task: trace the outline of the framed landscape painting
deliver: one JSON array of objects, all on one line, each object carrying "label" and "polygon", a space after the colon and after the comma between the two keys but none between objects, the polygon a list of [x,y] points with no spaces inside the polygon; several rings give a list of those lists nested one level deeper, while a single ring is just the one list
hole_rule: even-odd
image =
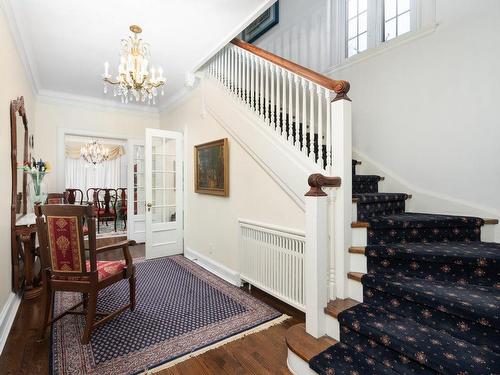
[{"label": "framed landscape painting", "polygon": [[264,34],[274,26],[279,23],[279,1],[277,1],[265,11],[245,29],[242,33],[242,38],[245,42],[252,43]]},{"label": "framed landscape painting", "polygon": [[224,196],[228,196],[229,192],[229,176],[228,163],[229,159],[228,150],[228,140],[225,138],[207,143],[196,145],[194,150],[195,170],[195,192],[198,193]]}]

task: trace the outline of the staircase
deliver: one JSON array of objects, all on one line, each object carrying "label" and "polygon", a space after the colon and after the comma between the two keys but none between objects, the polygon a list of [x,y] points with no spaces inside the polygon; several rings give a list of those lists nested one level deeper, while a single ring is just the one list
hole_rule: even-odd
[{"label": "staircase", "polygon": [[[357,205],[357,222],[353,223],[354,230],[364,230],[366,237],[366,246],[351,247],[349,251],[354,260],[351,265],[363,263],[361,257],[365,258],[366,272],[350,272],[348,276],[355,289],[362,290],[361,303],[353,299],[331,301],[325,312],[339,324],[339,341],[308,360],[310,368],[321,374],[368,374],[489,374],[500,373],[500,279],[499,274],[500,244],[481,242],[481,229],[488,222],[480,218],[405,212],[405,201],[411,197],[403,193],[378,193],[380,176],[354,175],[353,177],[353,199]],[[358,163],[353,160],[353,174]]]},{"label": "staircase", "polygon": [[[206,107],[219,122],[275,179],[306,213],[305,267],[297,273],[302,276],[306,298],[306,324],[293,327],[287,336],[289,368],[296,374],[500,374],[500,278],[499,274],[500,244],[481,241],[483,227],[499,222],[473,217],[407,212],[405,202],[413,197],[409,194],[379,192],[379,183],[385,179],[381,176],[356,174],[359,161],[351,160],[351,124],[347,82],[331,80],[238,40],[234,40],[212,59],[206,70],[208,77],[204,97]],[[335,194],[323,193],[322,186],[335,186]],[[312,190],[304,197],[306,177],[315,174],[308,179]],[[320,174],[338,177],[335,182]]]}]

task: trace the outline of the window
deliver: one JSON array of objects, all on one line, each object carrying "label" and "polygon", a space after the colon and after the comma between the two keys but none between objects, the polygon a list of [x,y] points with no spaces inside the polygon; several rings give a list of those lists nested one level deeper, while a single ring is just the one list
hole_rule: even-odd
[{"label": "window", "polygon": [[347,0],[347,57],[350,57],[367,49],[368,45],[368,8],[367,0]]},{"label": "window", "polygon": [[383,40],[387,41],[410,31],[411,27],[411,19],[410,0],[384,0],[384,7],[383,11],[384,15]]},{"label": "window", "polygon": [[418,28],[430,25],[435,22],[435,15],[433,10],[435,6],[434,0],[341,0],[337,11],[340,28],[338,29],[341,35],[339,42],[344,44],[340,46],[339,51],[344,51],[339,57],[339,63],[362,52],[379,46],[385,42],[389,41]]}]

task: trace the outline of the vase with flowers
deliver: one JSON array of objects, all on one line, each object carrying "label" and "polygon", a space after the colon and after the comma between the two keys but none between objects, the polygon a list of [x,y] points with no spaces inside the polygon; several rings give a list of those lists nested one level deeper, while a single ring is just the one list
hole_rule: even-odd
[{"label": "vase with flowers", "polygon": [[47,197],[47,193],[43,190],[43,181],[46,174],[50,172],[51,168],[49,163],[42,160],[37,161],[33,157],[31,162],[27,163],[22,167],[24,171],[28,173],[31,177],[34,192],[34,196],[30,197],[33,204],[40,203],[44,203]]}]

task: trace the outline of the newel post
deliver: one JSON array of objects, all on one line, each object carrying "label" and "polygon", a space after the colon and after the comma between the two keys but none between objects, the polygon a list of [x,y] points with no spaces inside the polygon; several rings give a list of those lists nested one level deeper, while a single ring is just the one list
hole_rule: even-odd
[{"label": "newel post", "polygon": [[338,81],[334,89],[336,96],[331,103],[331,109],[332,163],[331,174],[342,178],[342,186],[337,190],[334,207],[333,218],[333,254],[334,281],[333,279],[334,289],[333,294],[335,298],[347,298],[347,273],[350,268],[349,261],[348,250],[351,245],[352,236],[351,232],[352,214],[352,134],[351,101],[347,95],[350,88],[349,82],[345,81]]},{"label": "newel post", "polygon": [[305,257],[305,278],[306,332],[317,338],[326,334],[326,324],[324,310],[328,301],[328,247],[329,242],[328,237],[329,232],[328,227],[328,196],[322,189],[322,187],[336,187],[340,186],[340,178],[336,177],[326,177],[320,174],[314,174],[309,177],[308,182],[311,189],[305,194],[306,214],[306,227],[305,236],[306,240]]}]

